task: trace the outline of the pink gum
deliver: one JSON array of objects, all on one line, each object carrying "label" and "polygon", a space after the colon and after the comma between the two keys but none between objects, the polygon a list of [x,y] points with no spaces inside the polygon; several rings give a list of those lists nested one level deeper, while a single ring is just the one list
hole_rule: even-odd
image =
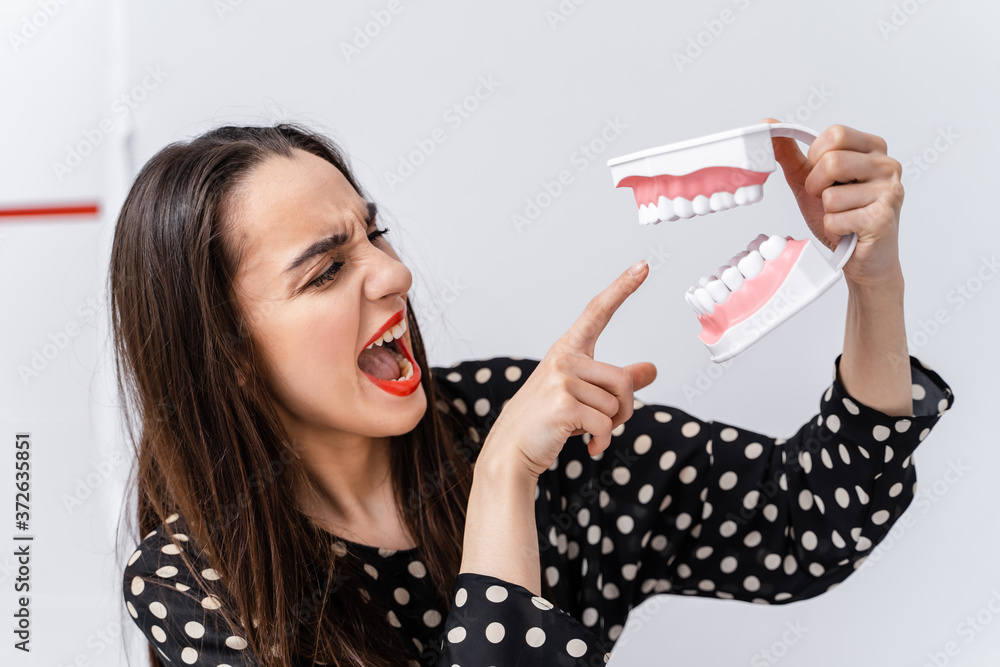
[{"label": "pink gum", "polygon": [[718,192],[734,193],[738,188],[750,185],[762,185],[767,179],[771,172],[759,172],[730,167],[708,167],[683,176],[663,175],[650,177],[642,176],[630,176],[623,179],[616,187],[630,187],[634,190],[637,206],[658,203],[659,196],[664,196],[671,200],[681,196],[691,201],[700,194],[709,197]]},{"label": "pink gum", "polygon": [[796,240],[791,237],[785,237],[787,241],[786,247],[777,259],[766,261],[761,273],[751,279],[744,279],[744,284],[723,303],[715,305],[711,316],[697,316],[703,327],[698,337],[706,344],[713,344],[719,341],[726,330],[750,317],[778,291],[809,239]]}]

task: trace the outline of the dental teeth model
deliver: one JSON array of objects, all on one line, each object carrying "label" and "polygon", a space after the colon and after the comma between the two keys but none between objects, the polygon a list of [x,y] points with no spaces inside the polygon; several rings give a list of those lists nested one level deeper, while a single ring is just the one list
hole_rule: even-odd
[{"label": "dental teeth model", "polygon": [[[686,291],[685,300],[695,311],[703,329],[698,336],[709,349],[713,361],[722,362],[737,355],[821,295],[838,280],[857,243],[856,233],[844,236],[828,260],[817,242],[760,233],[747,247]],[[751,126],[634,153],[608,161],[616,187],[632,187],[639,210],[639,223],[647,225],[704,215],[760,202],[764,183],[777,167],[771,137],[789,137],[810,145],[819,134],[799,125],[777,123]]]}]

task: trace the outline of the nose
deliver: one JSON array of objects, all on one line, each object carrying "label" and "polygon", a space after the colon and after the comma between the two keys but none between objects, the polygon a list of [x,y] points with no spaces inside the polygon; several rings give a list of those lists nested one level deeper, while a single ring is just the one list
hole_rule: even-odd
[{"label": "nose", "polygon": [[382,243],[380,248],[369,244],[368,251],[370,255],[366,262],[366,273],[364,279],[364,294],[370,301],[377,301],[387,297],[402,296],[406,294],[412,285],[412,273],[402,262],[388,243]]}]

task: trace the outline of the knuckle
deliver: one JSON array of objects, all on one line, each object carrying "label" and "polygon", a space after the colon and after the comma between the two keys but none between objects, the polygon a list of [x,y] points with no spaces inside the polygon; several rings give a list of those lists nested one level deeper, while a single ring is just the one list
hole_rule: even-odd
[{"label": "knuckle", "polygon": [[836,188],[828,187],[822,193],[821,199],[825,209],[829,210],[833,208],[837,200],[837,193],[835,189]]},{"label": "knuckle", "polygon": [[847,128],[840,124],[836,124],[829,127],[830,138],[835,146],[839,146],[843,144],[847,137]]}]

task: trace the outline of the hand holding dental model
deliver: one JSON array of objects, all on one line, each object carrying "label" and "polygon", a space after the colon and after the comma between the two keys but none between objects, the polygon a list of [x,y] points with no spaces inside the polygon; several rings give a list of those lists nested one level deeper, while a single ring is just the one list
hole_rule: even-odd
[{"label": "hand holding dental model", "polygon": [[[807,240],[760,234],[745,249],[689,289],[684,298],[696,312],[703,327],[699,337],[711,351],[713,361],[720,362],[737,355],[821,295],[840,278],[842,268],[851,286],[874,286],[902,278],[898,260],[897,227],[903,192],[900,184],[901,164],[886,155],[886,144],[881,138],[836,124],[820,135],[807,128],[764,120],[762,124],[643,151],[609,161],[616,187],[633,187],[642,225],[708,214],[760,201],[767,176],[780,164],[809,228],[821,243],[835,252],[829,260],[823,257],[817,245]],[[807,156],[800,153],[794,139],[812,144]]]}]

